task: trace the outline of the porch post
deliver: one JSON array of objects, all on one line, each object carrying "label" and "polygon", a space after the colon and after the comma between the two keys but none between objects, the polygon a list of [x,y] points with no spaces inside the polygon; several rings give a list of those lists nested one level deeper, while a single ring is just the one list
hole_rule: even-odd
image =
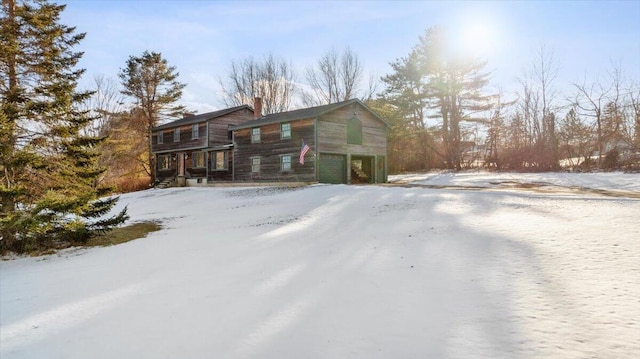
[{"label": "porch post", "polygon": [[347,153],[346,158],[346,176],[347,184],[351,184],[351,165],[352,167],[351,160],[351,154],[349,153]]}]

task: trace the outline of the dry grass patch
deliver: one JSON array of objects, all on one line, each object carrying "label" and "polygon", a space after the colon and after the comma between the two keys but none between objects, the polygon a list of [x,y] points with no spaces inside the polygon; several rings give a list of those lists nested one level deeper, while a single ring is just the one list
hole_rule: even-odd
[{"label": "dry grass patch", "polygon": [[163,227],[157,222],[147,221],[145,222],[140,222],[125,226],[113,229],[107,233],[91,238],[86,244],[87,247],[94,246],[105,246],[121,244],[132,240],[146,237],[151,232],[158,231]]}]

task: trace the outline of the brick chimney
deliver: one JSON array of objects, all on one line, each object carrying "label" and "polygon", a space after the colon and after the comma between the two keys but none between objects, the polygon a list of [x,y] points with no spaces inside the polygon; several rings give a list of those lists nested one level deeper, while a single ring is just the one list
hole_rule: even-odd
[{"label": "brick chimney", "polygon": [[187,112],[183,112],[183,118],[187,118],[190,117],[195,116],[195,113]]},{"label": "brick chimney", "polygon": [[254,119],[257,119],[262,117],[262,98],[260,97],[255,97],[254,100]]}]

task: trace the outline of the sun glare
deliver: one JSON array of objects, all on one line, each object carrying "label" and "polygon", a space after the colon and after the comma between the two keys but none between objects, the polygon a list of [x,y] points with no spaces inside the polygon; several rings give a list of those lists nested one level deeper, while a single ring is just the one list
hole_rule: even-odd
[{"label": "sun glare", "polygon": [[462,54],[467,55],[485,57],[496,50],[498,41],[497,38],[498,35],[495,29],[495,25],[489,21],[484,19],[469,19],[461,22],[455,30],[453,34],[454,36],[453,40],[454,50]]}]

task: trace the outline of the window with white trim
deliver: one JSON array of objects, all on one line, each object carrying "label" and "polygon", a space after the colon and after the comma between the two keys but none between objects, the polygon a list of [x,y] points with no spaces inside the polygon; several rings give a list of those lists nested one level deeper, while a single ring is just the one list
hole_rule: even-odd
[{"label": "window with white trim", "polygon": [[291,171],[291,162],[292,156],[290,155],[282,155],[281,158],[281,170],[282,172]]},{"label": "window with white trim", "polygon": [[258,173],[260,172],[261,158],[259,157],[252,157],[251,160],[251,172],[254,173]]},{"label": "window with white trim", "polygon": [[200,168],[205,167],[205,153],[203,152],[193,152],[192,155],[192,167],[195,168]]},{"label": "window with white trim", "polygon": [[259,127],[255,128],[252,128],[251,133],[251,142],[254,143],[260,143],[261,139],[261,132]]},{"label": "window with white trim", "polygon": [[199,125],[197,124],[193,124],[192,127],[192,139],[198,139],[199,137]]},{"label": "window with white trim", "polygon": [[179,142],[180,140],[180,128],[175,128],[174,130],[173,137],[173,141],[175,142]]},{"label": "window with white trim", "polygon": [[282,123],[281,126],[281,139],[290,139],[291,137],[291,124],[289,123]]}]

